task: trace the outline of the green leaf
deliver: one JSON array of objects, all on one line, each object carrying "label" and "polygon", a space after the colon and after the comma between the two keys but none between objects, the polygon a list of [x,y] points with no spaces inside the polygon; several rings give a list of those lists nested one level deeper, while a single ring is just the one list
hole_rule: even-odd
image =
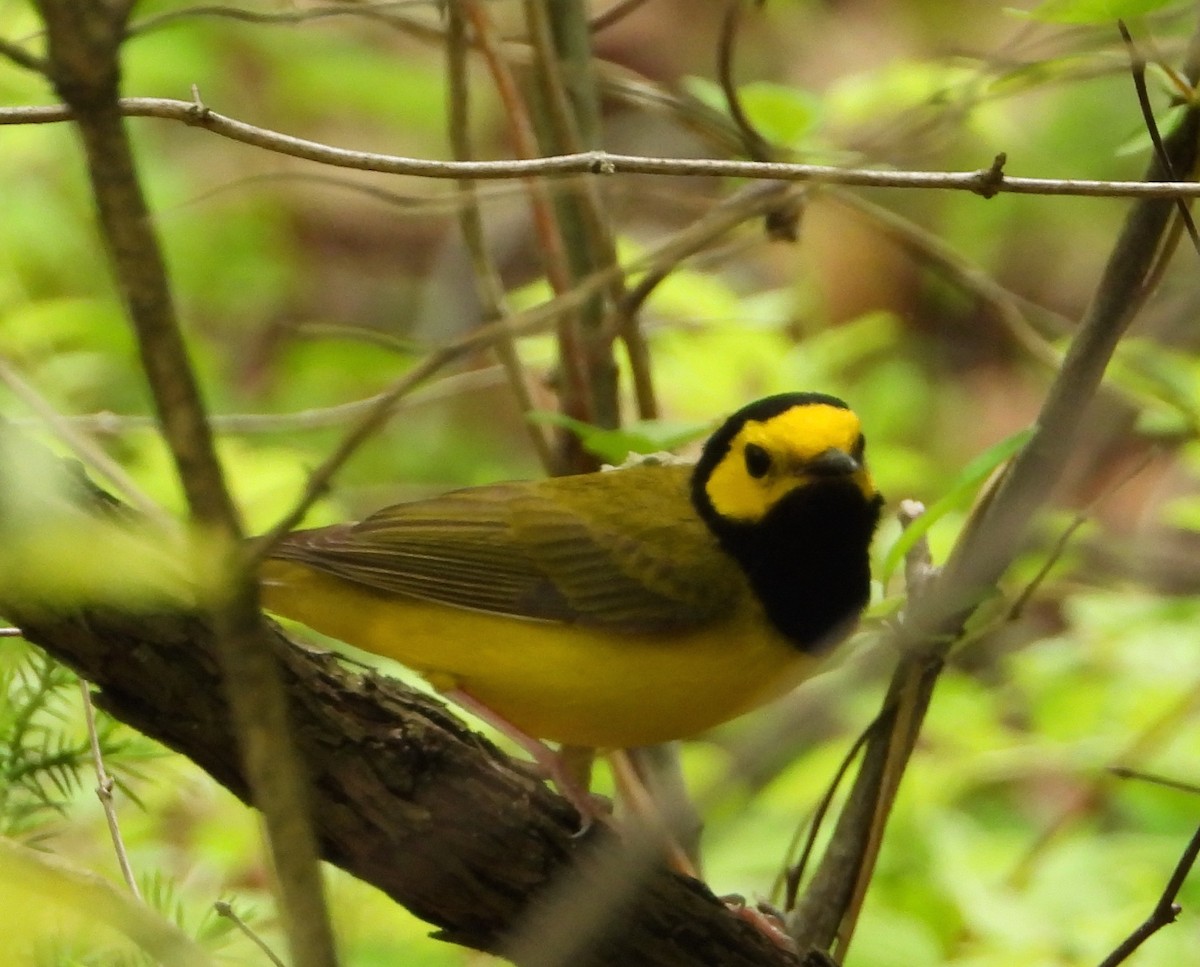
[{"label": "green leaf", "polygon": [[766,82],[754,82],[739,86],[738,93],[744,110],[756,130],[769,142],[795,148],[813,131],[820,119],[821,102],[810,92],[790,86]]},{"label": "green leaf", "polygon": [[1028,428],[1008,437],[977,456],[966,465],[949,490],[904,531],[889,550],[884,560],[880,581],[886,587],[895,569],[920,538],[926,534],[935,523],[949,512],[968,505],[978,489],[994,470],[1021,449],[1033,434],[1033,428]]},{"label": "green leaf", "polygon": [[[761,81],[738,85],[737,93],[742,108],[754,129],[771,144],[796,148],[815,129],[821,118],[822,102],[811,92],[789,85]],[[698,77],[689,77],[684,80],[684,88],[698,100],[716,110],[729,114],[724,90],[711,80]]]},{"label": "green leaf", "polygon": [[622,429],[604,429],[556,412],[536,411],[527,414],[531,421],[562,427],[576,434],[587,451],[608,463],[616,465],[624,462],[630,454],[649,454],[673,449],[703,436],[711,428],[709,424],[675,423],[664,421],[640,421]]},{"label": "green leaf", "polygon": [[1130,19],[1143,16],[1167,5],[1170,0],[1046,0],[1032,10],[1020,12],[1033,18],[1049,22],[1078,24],[1111,22],[1120,19]]},{"label": "green leaf", "polygon": [[[1154,145],[1152,139],[1144,125],[1139,124],[1137,132],[1114,150],[1115,157],[1126,157],[1142,155],[1150,151]],[[1157,120],[1160,135],[1164,139],[1180,125],[1188,115],[1190,108],[1188,104],[1179,104],[1167,108]],[[1148,65],[1148,71],[1155,70],[1158,65]]]}]

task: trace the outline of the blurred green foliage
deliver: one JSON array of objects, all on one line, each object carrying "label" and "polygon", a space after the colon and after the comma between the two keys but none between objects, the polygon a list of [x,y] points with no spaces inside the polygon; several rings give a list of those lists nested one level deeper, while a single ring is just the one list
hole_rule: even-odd
[{"label": "blurred green foliage", "polygon": [[[1093,965],[1150,911],[1200,812],[1193,794],[1110,776],[1117,764],[1193,782],[1200,757],[1197,533],[1200,529],[1196,254],[1184,248],[1109,375],[1109,391],[1086,426],[1083,458],[942,681],[915,762],[903,785],[852,953],[855,965]],[[873,190],[862,195],[907,219],[913,233],[899,238],[833,190],[812,194],[797,246],[769,241],[752,225],[681,266],[651,293],[641,316],[664,414],[657,423],[636,420],[623,356],[626,431],[578,430],[604,459],[678,443],[753,397],[803,387],[849,399],[867,427],[873,474],[891,501],[912,496],[938,509],[927,534],[937,561],[944,560],[986,475],[1032,421],[1128,204],[1118,200]],[[164,120],[129,121],[195,363],[219,431],[221,458],[251,530],[276,521],[354,418],[342,408],[379,392],[433,348],[480,322],[448,185],[320,168]],[[736,67],[748,116],[795,159],[932,170],[981,168],[1006,151],[1009,174],[1135,178],[1149,151],[1113,16],[1140,17],[1134,31],[1174,64],[1191,27],[1186,4],[1059,1],[1017,17],[994,4],[772,4],[744,16]],[[130,95],[201,99],[214,111],[338,147],[447,158],[445,88],[433,5],[401,5],[425,33],[347,15],[289,22],[301,6],[247,5],[277,23],[248,23],[165,0],[138,6],[137,18],[179,13],[127,41],[124,89]],[[183,507],[171,464],[153,425],[136,347],[107,272],[72,130],[63,124],[0,128],[4,199],[0,230],[0,356],[53,405],[172,512]],[[855,736],[874,716],[894,656],[879,648],[880,624],[901,605],[899,528],[889,521],[874,548],[883,578],[871,621],[826,674],[783,703],[686,746],[685,767],[708,814],[707,873],[716,891],[766,895],[794,829],[811,810]],[[254,817],[193,766],[106,720],[101,733],[131,856],[157,909],[235,963],[262,963],[256,950],[205,913],[222,896],[258,911],[253,924],[279,950]],[[430,490],[539,473],[525,421],[488,355],[464,363],[470,389],[436,381],[354,457],[308,520],[339,520]],[[117,879],[103,818],[90,789],[71,678],[13,639],[0,639],[0,826]],[[612,149],[663,156],[713,155],[720,150],[680,119],[691,96],[726,116],[712,70],[719,6],[658,0],[595,39],[609,78],[641,71],[669,100],[656,112],[611,95],[604,104]],[[350,966],[475,963],[371,888],[330,871],[335,924]],[[603,183],[624,257],[636,258],[737,186],[628,177]],[[517,182],[481,186],[490,242],[517,307],[549,295]],[[985,293],[936,259],[927,240],[936,238],[1004,289],[1049,355],[1030,352]],[[1187,886],[1183,921],[1150,941],[1139,964],[1194,962],[1200,887]],[[508,156],[500,108],[483,71],[473,71],[474,128],[480,156]],[[0,105],[55,102],[45,82],[0,56]],[[552,338],[537,335],[518,346],[544,412],[553,410]],[[1005,614],[1078,510],[1089,516],[1017,620]],[[781,771],[769,781],[745,767],[738,751],[786,725]],[[61,453],[63,442],[3,385],[0,412]],[[0,5],[0,38],[40,47],[30,6]],[[107,963],[100,949],[59,938],[44,963]],[[517,4],[494,3],[494,16],[516,32]],[[1166,112],[1164,72],[1151,71],[1157,107]]]}]

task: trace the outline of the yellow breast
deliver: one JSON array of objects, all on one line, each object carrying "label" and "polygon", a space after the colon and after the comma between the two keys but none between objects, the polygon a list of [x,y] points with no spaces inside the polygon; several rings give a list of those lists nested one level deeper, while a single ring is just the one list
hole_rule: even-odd
[{"label": "yellow breast", "polygon": [[756,602],[750,596],[718,623],[674,634],[629,634],[554,622],[517,619],[380,593],[292,562],[272,560],[264,568],[263,602],[268,609],[356,647],[394,659],[423,675],[437,689],[461,688],[529,734],[547,740],[607,749],[651,744],[694,735],[780,695],[811,674],[817,662],[772,631]]}]

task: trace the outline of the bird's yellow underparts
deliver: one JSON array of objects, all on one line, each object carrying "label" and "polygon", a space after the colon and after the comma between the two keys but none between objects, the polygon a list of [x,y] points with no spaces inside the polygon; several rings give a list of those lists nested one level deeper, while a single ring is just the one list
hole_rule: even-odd
[{"label": "bird's yellow underparts", "polygon": [[857,417],[840,400],[817,394],[785,394],[752,403],[728,419],[708,441],[696,466],[644,466],[574,477],[476,487],[383,510],[361,522],[293,533],[274,550],[262,571],[266,607],[361,649],[396,659],[424,675],[441,691],[460,690],[533,738],[603,748],[631,747],[695,735],[786,691],[812,673],[823,653],[850,630],[869,597],[868,549],[882,503],[865,465],[863,438]]}]

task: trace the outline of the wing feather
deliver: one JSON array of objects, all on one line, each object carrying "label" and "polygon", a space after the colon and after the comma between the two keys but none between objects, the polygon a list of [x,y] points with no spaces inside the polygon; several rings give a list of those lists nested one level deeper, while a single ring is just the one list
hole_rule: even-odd
[{"label": "wing feather", "polygon": [[690,627],[724,611],[743,587],[733,560],[725,558],[687,500],[687,467],[630,468],[591,476],[473,488],[385,509],[361,522],[293,533],[273,551],[273,556],[300,562],[378,591],[523,618],[563,621],[630,631],[660,631]]}]

